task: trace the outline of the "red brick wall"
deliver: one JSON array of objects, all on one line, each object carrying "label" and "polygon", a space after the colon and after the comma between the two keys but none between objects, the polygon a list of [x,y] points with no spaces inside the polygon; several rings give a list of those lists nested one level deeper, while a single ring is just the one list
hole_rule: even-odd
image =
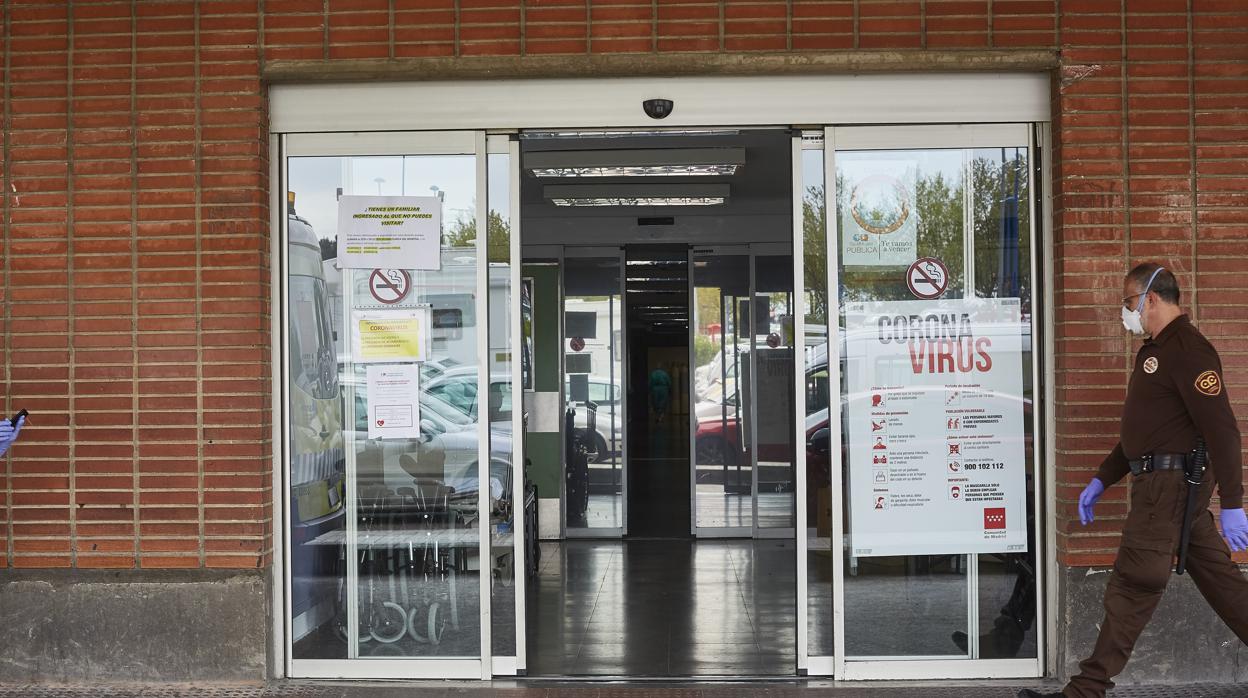
[{"label": "red brick wall", "polygon": [[530,0],[276,0],[101,2],[10,2],[5,3],[4,180],[4,408],[31,408],[35,420],[6,463],[1,565],[22,566],[256,567],[266,565],[274,544],[269,516],[271,429],[267,167],[261,60],[633,53],[1058,48],[1063,61],[1054,87],[1056,292],[1060,559],[1071,564],[1103,564],[1112,559],[1126,488],[1110,490],[1094,527],[1071,525],[1074,497],[1112,441],[1132,349],[1116,322],[1119,275],[1132,261],[1154,257],[1180,271],[1194,317],[1221,349],[1232,396],[1248,395],[1248,283],[1236,268],[1248,248],[1248,124],[1248,10],[1237,0]]},{"label": "red brick wall", "polygon": [[30,409],[31,422],[7,459],[3,564],[19,567],[258,567],[271,549],[270,502],[269,259],[265,98],[258,77],[257,3],[121,3],[7,2],[5,8],[4,185],[5,412]]},{"label": "red brick wall", "polygon": [[1122,15],[1118,1],[1087,0],[1064,4],[1059,23],[1062,64],[1054,121],[1057,308],[1057,440],[1059,479],[1059,560],[1075,565],[1112,563],[1119,528],[1127,510],[1127,486],[1114,487],[1103,497],[1095,524],[1082,528],[1075,512],[1076,497],[1117,437],[1118,419],[1135,343],[1129,341],[1118,320],[1122,272],[1135,262],[1158,259],[1178,274],[1186,308],[1222,354],[1226,380],[1244,432],[1248,432],[1248,280],[1236,271],[1248,251],[1248,82],[1248,6],[1234,0],[1194,0],[1190,15],[1182,3],[1163,0],[1128,2],[1134,12]]}]

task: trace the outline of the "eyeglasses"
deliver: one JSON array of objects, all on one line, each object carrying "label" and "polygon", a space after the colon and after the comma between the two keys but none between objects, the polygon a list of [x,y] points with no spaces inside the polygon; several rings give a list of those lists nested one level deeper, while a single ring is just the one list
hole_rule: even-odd
[{"label": "eyeglasses", "polygon": [[1139,297],[1143,295],[1148,292],[1141,292],[1127,296],[1122,299],[1122,303],[1123,307],[1129,311],[1131,311],[1135,309],[1131,300]]}]

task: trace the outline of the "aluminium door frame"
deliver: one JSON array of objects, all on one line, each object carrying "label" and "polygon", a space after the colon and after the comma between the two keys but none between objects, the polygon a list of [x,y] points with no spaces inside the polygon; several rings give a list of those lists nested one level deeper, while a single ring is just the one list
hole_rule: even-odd
[{"label": "aluminium door frame", "polygon": [[[1044,675],[1048,647],[1046,630],[1049,613],[1044,556],[1042,507],[1047,487],[1038,456],[1046,452],[1041,445],[1047,442],[1037,410],[1033,409],[1033,497],[1036,555],[1036,658],[996,659],[949,657],[848,657],[845,650],[845,534],[842,520],[845,510],[842,453],[841,407],[839,398],[829,400],[830,451],[832,499],[834,656],[807,657],[809,674],[831,674],[842,680],[908,679],[1035,678]],[[840,391],[841,371],[839,241],[839,222],[836,217],[836,153],[841,150],[969,149],[983,147],[1023,147],[1027,148],[1030,185],[1029,205],[1030,287],[1032,346],[1032,399],[1035,406],[1041,385],[1041,362],[1048,366],[1047,354],[1038,351],[1037,334],[1049,335],[1036,319],[1041,252],[1037,250],[1037,198],[1044,192],[1044,183],[1033,178],[1044,162],[1037,162],[1035,123],[1021,123],[882,126],[827,126],[824,130],[824,160],[828,301],[828,359],[829,385]],[[968,654],[974,655],[978,648],[978,564],[968,565]],[[973,245],[973,226],[964,226],[964,252]],[[810,608],[799,608],[799,616],[804,619]],[[977,554],[967,556],[977,564]]]}]

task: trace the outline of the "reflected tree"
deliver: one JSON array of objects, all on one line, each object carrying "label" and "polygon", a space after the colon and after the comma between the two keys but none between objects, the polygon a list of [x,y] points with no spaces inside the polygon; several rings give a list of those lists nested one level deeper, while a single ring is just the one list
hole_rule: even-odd
[{"label": "reflected tree", "polygon": [[[974,295],[981,297],[1021,297],[1024,313],[1029,312],[1030,274],[1030,244],[1029,177],[1024,148],[979,151],[970,162],[970,222],[973,241]],[[935,257],[944,262],[950,273],[948,298],[962,297],[965,281],[966,184],[961,176],[949,177],[943,172],[920,173],[916,181],[915,204],[918,255]],[[824,189],[812,186],[805,194],[803,212],[807,288],[811,304],[807,321],[821,322],[827,301],[825,285],[826,266]],[[904,266],[854,266],[842,268],[841,302],[911,299],[904,283]],[[836,183],[838,215],[847,208],[847,193],[842,174],[838,173]]]},{"label": "reflected tree", "polygon": [[[490,210],[487,215],[487,257],[489,262],[506,263],[510,258],[510,226],[499,211]],[[443,246],[450,248],[474,247],[477,233],[475,219],[470,217],[460,217],[448,229],[443,231]]]}]

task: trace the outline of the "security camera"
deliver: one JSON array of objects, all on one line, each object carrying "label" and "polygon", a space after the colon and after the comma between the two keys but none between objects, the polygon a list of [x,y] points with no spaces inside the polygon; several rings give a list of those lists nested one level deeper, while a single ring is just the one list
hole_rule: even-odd
[{"label": "security camera", "polygon": [[643,102],[643,109],[646,115],[654,119],[662,119],[670,115],[674,108],[674,101],[667,99],[650,99]]}]

